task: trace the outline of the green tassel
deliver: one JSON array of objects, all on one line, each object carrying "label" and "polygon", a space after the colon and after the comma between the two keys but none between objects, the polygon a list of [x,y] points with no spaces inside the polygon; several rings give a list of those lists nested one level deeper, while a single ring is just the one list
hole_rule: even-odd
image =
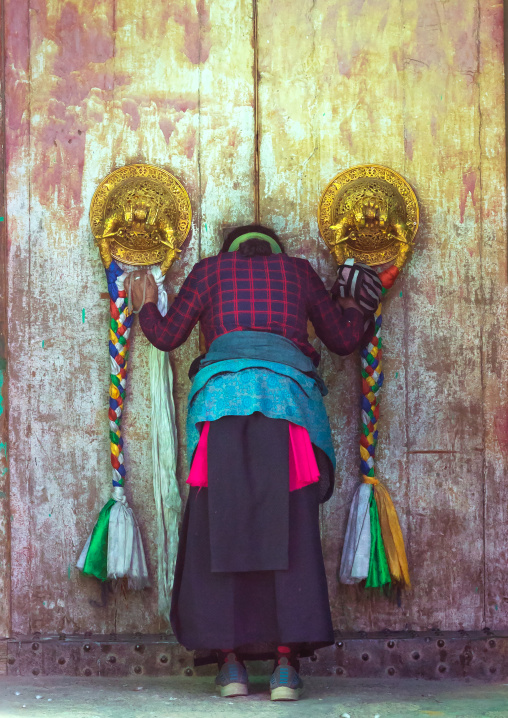
[{"label": "green tassel", "polygon": [[84,574],[94,576],[104,582],[107,578],[107,564],[108,542],[109,521],[111,509],[116,502],[111,498],[105,505],[100,512],[95,526],[92,533],[90,545],[88,550],[83,569]]},{"label": "green tassel", "polygon": [[372,490],[369,505],[371,529],[371,547],[369,567],[369,571],[366,583],[366,587],[378,588],[391,583],[390,575],[383,542],[377,506],[374,495]]}]

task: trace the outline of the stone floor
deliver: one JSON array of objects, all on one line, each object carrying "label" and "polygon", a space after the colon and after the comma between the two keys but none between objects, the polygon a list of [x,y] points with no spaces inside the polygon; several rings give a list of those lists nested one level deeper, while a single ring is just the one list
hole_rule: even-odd
[{"label": "stone floor", "polygon": [[256,676],[252,679],[250,696],[244,698],[222,699],[215,694],[212,677],[185,677],[129,679],[44,677],[35,679],[0,677],[0,718],[19,716],[86,718],[128,718],[138,716],[143,718],[190,717],[223,718],[255,717],[269,715],[275,718],[321,716],[353,718],[415,718],[421,716],[443,716],[451,718],[508,718],[508,684],[484,684],[469,682],[400,680],[392,681],[307,677],[305,681],[306,690],[299,703],[271,703],[268,698],[266,678]]}]

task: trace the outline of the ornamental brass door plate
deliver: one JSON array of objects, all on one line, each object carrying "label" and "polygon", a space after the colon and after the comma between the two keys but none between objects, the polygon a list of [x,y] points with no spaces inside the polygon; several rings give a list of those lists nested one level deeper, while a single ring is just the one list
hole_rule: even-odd
[{"label": "ornamental brass door plate", "polygon": [[318,225],[322,237],[339,264],[351,257],[368,265],[381,265],[392,262],[401,269],[412,247],[419,223],[419,210],[416,195],[406,180],[396,172],[384,166],[367,164],[353,167],[338,174],[327,186],[320,200],[318,214]]},{"label": "ornamental brass door plate", "polygon": [[182,184],[169,172],[149,164],[133,164],[116,169],[101,182],[93,196],[90,209],[90,224],[104,263],[108,265],[107,257],[111,257],[129,265],[151,265],[163,262],[168,257],[168,249],[172,249],[175,255],[184,242],[190,230],[192,213],[189,196]]}]

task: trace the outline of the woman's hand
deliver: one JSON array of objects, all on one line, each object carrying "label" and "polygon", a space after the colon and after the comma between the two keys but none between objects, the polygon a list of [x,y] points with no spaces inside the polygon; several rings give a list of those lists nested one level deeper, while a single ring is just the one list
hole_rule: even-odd
[{"label": "woman's hand", "polygon": [[374,314],[381,299],[383,286],[377,272],[372,268],[361,263],[354,263],[352,257],[338,268],[337,278],[331,290],[332,296],[337,299],[344,309],[354,307],[367,316]]},{"label": "woman's hand", "polygon": [[372,312],[367,312],[351,297],[346,297],[344,298],[338,297],[337,300],[341,307],[345,310],[350,308],[354,308],[361,312],[362,314],[371,316]]},{"label": "woman's hand", "polygon": [[146,270],[135,270],[129,274],[125,281],[125,289],[131,296],[133,310],[137,312],[141,309],[144,303],[152,302],[157,303],[158,297],[158,287],[152,274]]}]

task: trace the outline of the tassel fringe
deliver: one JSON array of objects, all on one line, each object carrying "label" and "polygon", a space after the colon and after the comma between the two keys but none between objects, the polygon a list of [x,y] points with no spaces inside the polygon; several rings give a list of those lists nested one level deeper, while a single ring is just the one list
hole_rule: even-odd
[{"label": "tassel fringe", "polygon": [[76,566],[86,575],[94,576],[100,580],[127,578],[129,589],[141,589],[150,585],[141,534],[133,512],[128,506],[122,487],[115,487],[113,498],[108,501],[99,514],[96,525],[87,540]]}]

